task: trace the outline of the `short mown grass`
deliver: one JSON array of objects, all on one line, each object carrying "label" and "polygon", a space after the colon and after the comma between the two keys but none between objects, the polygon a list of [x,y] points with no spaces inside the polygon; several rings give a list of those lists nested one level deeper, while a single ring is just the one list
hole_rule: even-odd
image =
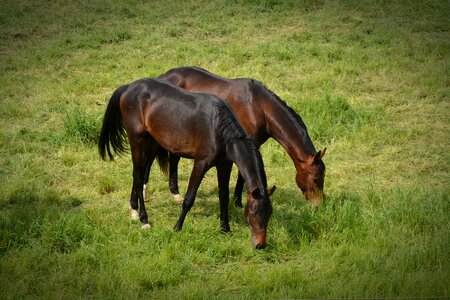
[{"label": "short mown grass", "polygon": [[[45,298],[119,298],[192,299],[217,297],[221,299],[427,297],[449,297],[450,202],[449,153],[450,40],[448,19],[450,7],[447,1],[200,1],[101,1],[85,2],[3,1],[0,5],[0,291],[1,299]],[[216,171],[209,171],[199,189],[196,203],[187,218],[182,232],[172,231],[180,211],[168,190],[168,180],[156,166],[151,170],[148,209],[152,229],[144,230],[129,218],[128,202],[132,181],[129,154],[107,163],[100,160],[95,146],[106,106],[113,91],[120,85],[142,77],[155,77],[175,66],[196,65],[226,77],[251,77],[261,81],[301,115],[318,150],[327,147],[325,191],[327,199],[317,210],[308,205],[295,184],[295,170],[287,153],[272,139],[261,147],[269,184],[278,187],[272,198],[274,212],[269,225],[267,249],[254,251],[242,211],[230,204],[231,235],[220,232]],[[181,160],[179,178],[181,191],[185,191],[193,161]],[[232,191],[237,172],[234,168],[230,185]]]}]

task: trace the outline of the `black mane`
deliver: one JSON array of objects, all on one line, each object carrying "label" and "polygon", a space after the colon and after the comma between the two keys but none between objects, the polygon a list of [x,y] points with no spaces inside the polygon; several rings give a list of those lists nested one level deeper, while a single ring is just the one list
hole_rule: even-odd
[{"label": "black mane", "polygon": [[250,155],[249,159],[252,159],[259,173],[263,175],[262,178],[264,186],[265,188],[267,186],[267,182],[266,175],[264,171],[264,167],[262,157],[258,149],[258,146],[255,140],[249,135],[245,132],[231,108],[226,103],[221,100],[216,105],[219,111],[220,121],[219,119],[220,125],[219,127],[221,132],[222,137],[226,145],[232,145],[238,142],[243,142],[247,145],[246,149],[250,150]]},{"label": "black mane", "polygon": [[247,138],[248,136],[240,124],[230,107],[224,101],[220,100],[214,105],[218,108],[219,123],[219,127],[225,142],[225,143],[229,143],[234,141],[234,140],[243,138]]},{"label": "black mane", "polygon": [[305,147],[305,151],[310,155],[315,155],[317,151],[316,150],[313,144],[307,131],[307,127],[301,118],[296,111],[289,106],[277,95],[272,91],[266,87],[263,83],[256,81],[269,95],[269,98],[274,101],[280,104],[282,108],[286,111],[287,115],[291,121],[295,124],[303,139],[303,144]]}]

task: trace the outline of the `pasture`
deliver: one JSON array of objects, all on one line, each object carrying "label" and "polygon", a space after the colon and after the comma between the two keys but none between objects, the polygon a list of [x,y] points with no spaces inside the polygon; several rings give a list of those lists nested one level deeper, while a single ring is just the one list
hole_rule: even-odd
[{"label": "pasture", "polygon": [[[0,5],[0,299],[42,298],[47,299],[105,298],[206,299],[276,299],[285,298],[450,297],[450,274],[450,5],[448,1],[284,1],[280,0],[160,1],[2,1]],[[231,235],[220,232],[216,170],[208,171],[181,232],[171,230],[181,211],[168,190],[168,179],[155,165],[150,176],[148,210],[151,228],[141,231],[139,223],[130,220],[128,207],[132,181],[130,154],[106,163],[99,158],[96,144],[106,106],[113,91],[120,85],[144,77],[155,77],[176,66],[197,65],[225,77],[252,77],[262,82],[302,116],[317,150],[327,147],[325,187],[326,200],[317,210],[308,205],[296,185],[294,164],[281,146],[271,139],[261,147],[269,186],[278,186],[271,198],[274,210],[268,229],[267,249],[254,250],[242,210],[230,204]],[[179,171],[180,192],[185,193],[193,162],[181,159]],[[234,166],[230,189],[232,193],[237,174]]]}]

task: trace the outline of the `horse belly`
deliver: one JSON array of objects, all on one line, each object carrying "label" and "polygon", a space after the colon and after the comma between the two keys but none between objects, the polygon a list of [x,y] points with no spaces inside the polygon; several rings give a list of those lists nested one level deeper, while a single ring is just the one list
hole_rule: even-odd
[{"label": "horse belly", "polygon": [[202,140],[199,136],[198,132],[195,132],[189,128],[185,128],[176,126],[171,128],[158,128],[158,126],[153,126],[149,128],[148,127],[148,131],[156,141],[160,145],[165,149],[174,154],[187,158],[195,158],[201,155],[202,149]]},{"label": "horse belly", "polygon": [[197,157],[198,152],[197,147],[191,140],[187,140],[183,138],[176,136],[170,136],[172,137],[155,138],[160,145],[171,153],[175,154],[182,157],[189,158],[193,159]]}]

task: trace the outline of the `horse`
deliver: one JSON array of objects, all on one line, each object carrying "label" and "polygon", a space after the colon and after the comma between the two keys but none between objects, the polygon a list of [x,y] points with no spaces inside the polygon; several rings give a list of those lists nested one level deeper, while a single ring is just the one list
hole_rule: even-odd
[{"label": "horse", "polygon": [[98,143],[99,154],[103,160],[114,159],[114,154],[122,154],[127,152],[126,137],[128,137],[133,166],[133,182],[130,203],[132,219],[140,219],[143,228],[149,227],[148,216],[145,208],[143,192],[144,176],[147,181],[152,163],[156,158],[162,170],[167,170],[169,155],[193,159],[194,163],[190,177],[187,192],[182,203],[181,215],[173,228],[177,231],[181,230],[188,211],[193,206],[198,188],[206,172],[214,166],[217,171],[219,193],[221,230],[226,232],[230,231],[228,215],[229,192],[228,188],[232,164],[236,164],[247,186],[247,203],[244,214],[251,230],[253,246],[258,249],[266,247],[266,235],[268,223],[272,212],[272,206],[269,197],[276,187],[267,190],[267,180],[261,155],[254,140],[247,135],[228,104],[216,96],[204,93],[192,93],[158,79],[144,78],[117,88],[111,97],[106,109]]},{"label": "horse", "polygon": [[[194,92],[204,92],[213,94],[223,99],[230,105],[244,129],[257,142],[258,146],[262,145],[268,138],[272,137],[287,151],[296,168],[296,182],[306,199],[316,207],[325,199],[323,190],[325,173],[325,165],[322,159],[326,152],[326,148],[320,151],[316,150],[307,131],[306,126],[299,115],[273,92],[268,89],[262,83],[250,78],[227,79],[211,73],[204,69],[196,67],[179,67],[170,70],[158,77],[186,90]],[[180,158],[174,155],[170,157],[170,170],[169,189],[176,198],[178,197],[177,166]],[[241,197],[243,186],[243,177],[239,175],[234,193],[234,201],[236,206],[242,207]]]}]

